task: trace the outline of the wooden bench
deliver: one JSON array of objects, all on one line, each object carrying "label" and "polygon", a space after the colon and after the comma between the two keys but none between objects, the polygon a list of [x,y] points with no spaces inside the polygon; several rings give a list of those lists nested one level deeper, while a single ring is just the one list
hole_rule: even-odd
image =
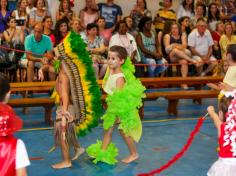
[{"label": "wooden bench", "polygon": [[53,122],[52,117],[52,109],[55,104],[53,100],[48,96],[42,97],[36,97],[28,98],[25,96],[25,92],[28,91],[47,93],[55,86],[55,81],[50,81],[52,82],[26,82],[10,83],[11,91],[11,92],[20,94],[24,95],[20,98],[10,99],[8,103],[10,106],[18,108],[19,107],[24,107],[22,108],[31,107],[40,107],[40,106],[44,108],[44,118],[46,123],[52,125]]},{"label": "wooden bench", "polygon": [[[193,99],[210,98],[217,97],[218,93],[217,91],[207,90],[200,90],[202,84],[211,83],[217,83],[222,81],[223,77],[188,77],[184,78],[180,77],[166,77],[162,78],[140,78],[142,84],[146,87],[154,86],[155,87],[164,87],[168,86],[175,87],[182,84],[193,85],[199,90],[176,90],[169,92],[146,92],[146,99],[152,100],[161,97],[165,97],[168,101],[168,110],[167,108],[168,113],[178,115],[177,107],[179,99]],[[44,116],[45,122],[52,125],[52,109],[54,105],[53,101],[49,96],[37,98],[36,97],[28,98],[24,96],[22,98],[10,99],[9,104],[14,107],[44,107],[45,111]],[[12,83],[10,84],[12,93],[16,92],[21,93],[28,91],[41,92],[47,92],[52,89],[55,85],[55,80],[50,82],[26,82]],[[140,109],[140,114],[143,119],[143,108]],[[102,101],[105,102],[106,95],[102,95]],[[103,80],[98,80],[100,88]]]},{"label": "wooden bench", "polygon": [[218,96],[219,92],[220,91],[212,90],[178,90],[180,91],[164,92],[150,92],[146,93],[146,99],[149,100],[154,100],[158,98],[163,97],[167,99],[168,101],[168,106],[167,111],[169,114],[178,115],[178,109],[177,111],[179,99],[190,99],[209,98],[215,98]]}]

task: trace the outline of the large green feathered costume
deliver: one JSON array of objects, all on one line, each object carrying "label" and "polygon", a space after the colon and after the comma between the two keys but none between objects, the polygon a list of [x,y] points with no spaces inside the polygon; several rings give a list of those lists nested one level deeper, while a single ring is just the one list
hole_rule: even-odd
[{"label": "large green feathered costume", "polygon": [[[108,107],[105,114],[102,116],[103,122],[103,126],[104,130],[107,130],[114,125],[118,118],[120,121],[118,129],[123,131],[126,135],[131,137],[137,142],[139,141],[142,133],[142,124],[139,115],[138,110],[142,105],[142,100],[145,96],[144,92],[145,88],[141,83],[134,75],[135,69],[131,62],[130,58],[127,58],[125,62],[122,66],[122,71],[125,76],[125,86],[121,89],[116,89],[112,94],[107,96],[106,102]],[[97,141],[97,143],[92,145],[87,148],[88,155],[94,158],[94,163],[97,163],[99,161],[104,162],[110,164],[114,164],[118,161],[114,158],[118,155],[118,150],[115,145],[116,144],[110,143],[108,146],[106,151],[101,150],[102,141]],[[108,71],[104,78],[104,83],[105,85],[109,75]]]}]

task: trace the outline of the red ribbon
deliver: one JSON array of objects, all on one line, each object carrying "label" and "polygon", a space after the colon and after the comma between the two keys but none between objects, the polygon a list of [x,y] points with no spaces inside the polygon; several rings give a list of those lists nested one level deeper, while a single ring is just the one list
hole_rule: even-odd
[{"label": "red ribbon", "polygon": [[199,117],[197,124],[196,124],[194,129],[191,133],[187,141],[187,142],[181,150],[172,158],[165,164],[163,165],[159,168],[152,171],[148,173],[143,173],[137,175],[139,176],[154,176],[156,174],[160,174],[160,173],[168,168],[183,156],[186,151],[188,150],[194,139],[194,138],[199,131],[202,125],[205,118],[206,117],[201,117],[200,119]]}]

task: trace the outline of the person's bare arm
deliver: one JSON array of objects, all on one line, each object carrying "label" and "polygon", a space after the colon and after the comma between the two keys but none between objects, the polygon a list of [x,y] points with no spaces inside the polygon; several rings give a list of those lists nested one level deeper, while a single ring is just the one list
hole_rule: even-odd
[{"label": "person's bare arm", "polygon": [[15,33],[16,29],[13,31],[8,33],[6,30],[3,32],[3,35],[6,41],[7,42],[11,42],[12,39]]},{"label": "person's bare arm", "polygon": [[122,89],[125,83],[125,81],[124,77],[121,77],[117,79],[116,82],[116,88],[118,89]]},{"label": "person's bare arm", "polygon": [[210,117],[211,117],[214,123],[214,124],[218,131],[218,136],[220,136],[220,127],[222,123],[222,122],[219,117],[219,116],[215,111],[214,107],[213,106],[209,106],[207,109],[208,112]]},{"label": "person's bare arm", "polygon": [[21,168],[16,170],[16,176],[27,176],[27,171],[25,167]]}]

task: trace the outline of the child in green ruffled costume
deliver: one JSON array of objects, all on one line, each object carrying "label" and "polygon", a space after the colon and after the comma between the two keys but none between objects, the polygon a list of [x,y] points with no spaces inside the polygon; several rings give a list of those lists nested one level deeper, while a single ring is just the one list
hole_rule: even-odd
[{"label": "child in green ruffled costume", "polygon": [[107,107],[106,113],[102,116],[103,122],[104,134],[103,141],[98,140],[96,144],[93,144],[86,149],[87,152],[90,157],[94,158],[93,163],[104,162],[108,164],[114,164],[117,162],[116,157],[118,154],[118,150],[115,145],[111,142],[113,130],[117,125],[121,135],[126,143],[129,149],[130,155],[122,160],[122,162],[127,163],[137,160],[139,156],[136,149],[135,142],[138,142],[140,140],[142,132],[142,124],[139,115],[138,110],[142,104],[142,99],[145,95],[144,92],[145,88],[138,79],[136,79],[134,75],[135,69],[131,62],[130,58],[127,58],[127,53],[126,49],[120,46],[112,46],[108,53],[108,63],[109,69],[106,74],[104,78],[103,87],[104,91],[108,94],[106,101]]}]

